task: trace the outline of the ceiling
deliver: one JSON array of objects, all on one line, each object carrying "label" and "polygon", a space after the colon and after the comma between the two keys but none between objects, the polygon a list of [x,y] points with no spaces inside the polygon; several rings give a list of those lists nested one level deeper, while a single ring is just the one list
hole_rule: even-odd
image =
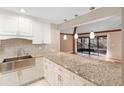
[{"label": "ceiling", "polygon": [[[49,20],[49,22],[57,24],[63,23],[64,22],[64,18],[65,19],[69,20],[75,18],[74,16],[75,14],[79,15],[79,16],[87,13],[91,11],[90,9],[89,11],[89,7],[23,7],[23,9],[25,9],[27,15],[28,15],[41,18],[44,19]],[[6,10],[17,12],[15,13],[20,13],[20,11],[21,7],[4,7],[4,9],[8,9]]]},{"label": "ceiling", "polygon": [[[113,29],[120,29],[121,27],[121,16],[114,16],[107,18],[108,19],[101,20],[97,22],[92,23],[80,26],[77,28],[77,33],[82,33],[94,31],[94,32],[97,31],[101,31]],[[61,33],[68,33],[72,34],[74,29],[75,28],[69,28],[67,29],[61,29]]]}]

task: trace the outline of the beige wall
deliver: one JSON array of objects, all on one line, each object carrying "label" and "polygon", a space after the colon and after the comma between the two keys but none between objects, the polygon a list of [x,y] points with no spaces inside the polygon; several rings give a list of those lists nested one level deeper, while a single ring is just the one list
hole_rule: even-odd
[{"label": "beige wall", "polygon": [[73,52],[73,36],[71,35],[67,35],[67,40],[64,40],[63,37],[65,35],[61,35],[60,38],[60,51],[67,52]]},{"label": "beige wall", "polygon": [[108,39],[107,44],[107,55],[108,57],[121,60],[122,55],[121,52],[122,51],[121,48],[122,50],[121,43],[122,45],[121,40],[121,33],[123,32],[120,31],[118,32],[111,32],[107,34],[107,41]]},{"label": "beige wall", "polygon": [[60,31],[58,27],[58,25],[52,24],[51,25],[51,31],[52,31],[51,35],[52,33],[51,37],[51,41],[53,46],[59,51],[60,51]]},{"label": "beige wall", "polygon": [[17,56],[17,54],[20,49],[23,50],[20,55],[20,56],[24,56],[25,54],[23,53],[27,53],[33,56],[38,56],[42,55],[46,53],[54,52],[58,52],[58,48],[57,50],[54,44],[44,45],[46,44],[41,44],[33,45],[31,40],[19,39],[10,39],[2,41],[2,45],[4,45],[0,47],[0,62],[2,62],[4,58],[18,57]]}]

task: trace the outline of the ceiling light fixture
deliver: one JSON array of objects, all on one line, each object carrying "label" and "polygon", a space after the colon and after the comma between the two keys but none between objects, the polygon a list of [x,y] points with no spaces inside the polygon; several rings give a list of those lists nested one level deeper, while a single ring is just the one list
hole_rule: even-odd
[{"label": "ceiling light fixture", "polygon": [[67,35],[64,35],[63,38],[65,40],[67,40]]},{"label": "ceiling light fixture", "polygon": [[78,39],[78,34],[76,33],[75,32],[74,39]]},{"label": "ceiling light fixture", "polygon": [[90,39],[94,39],[95,38],[95,34],[92,30],[92,32],[90,32]]},{"label": "ceiling light fixture", "polygon": [[23,9],[20,9],[21,14],[22,13],[26,13],[25,9],[21,8]]}]

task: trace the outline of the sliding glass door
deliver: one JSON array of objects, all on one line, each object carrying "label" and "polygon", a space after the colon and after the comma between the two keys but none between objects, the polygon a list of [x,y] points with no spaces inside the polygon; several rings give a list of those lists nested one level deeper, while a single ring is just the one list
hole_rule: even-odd
[{"label": "sliding glass door", "polygon": [[97,36],[93,39],[88,38],[90,37],[80,37],[77,41],[77,51],[84,54],[95,55],[99,55],[97,56],[102,55],[106,55],[107,47],[107,36]]},{"label": "sliding glass door", "polygon": [[77,49],[78,47],[77,51],[85,54],[89,54],[89,37],[82,37],[78,39],[78,41],[77,46],[78,44]]}]

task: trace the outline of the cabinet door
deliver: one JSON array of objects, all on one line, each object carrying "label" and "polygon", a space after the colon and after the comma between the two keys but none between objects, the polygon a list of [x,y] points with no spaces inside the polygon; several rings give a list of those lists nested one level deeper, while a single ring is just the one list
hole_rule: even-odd
[{"label": "cabinet door", "polygon": [[70,74],[71,72],[65,69],[64,71],[63,80],[63,86],[70,86],[71,85],[71,81],[70,78],[71,78]]},{"label": "cabinet door", "polygon": [[30,67],[32,68],[29,68],[22,70],[22,82],[21,80],[22,84],[25,84],[30,82],[34,80],[35,78],[35,73],[34,75],[35,71],[34,73],[34,67]]},{"label": "cabinet door", "polygon": [[5,74],[1,74],[0,77],[0,86],[15,86],[19,84],[18,81],[18,77],[17,72],[12,72]]},{"label": "cabinet door", "polygon": [[51,86],[52,84],[53,86],[54,78],[54,66],[52,61],[48,60],[46,60],[47,62],[47,80]]},{"label": "cabinet door", "polygon": [[44,77],[47,81],[48,75],[48,70],[46,58],[42,59],[44,60],[43,63],[43,69],[44,73]]},{"label": "cabinet door", "polygon": [[63,68],[64,67],[62,67],[57,64],[54,65],[55,71],[55,84],[56,86],[60,86],[64,85],[65,81],[64,83],[65,77],[65,72]]},{"label": "cabinet door", "polygon": [[33,44],[42,44],[43,42],[43,27],[41,22],[33,20],[32,28],[33,34]]},{"label": "cabinet door", "polygon": [[53,62],[47,59],[45,59],[44,64],[44,76],[46,80],[47,80],[50,85],[54,85],[55,81],[55,75],[54,71],[55,73],[54,66]]},{"label": "cabinet door", "polygon": [[25,16],[19,16],[19,30],[18,35],[27,36],[32,36],[32,20],[29,18]]},{"label": "cabinet door", "polygon": [[42,57],[40,58],[36,58],[35,71],[35,79],[39,79],[39,78],[43,77],[43,58]]},{"label": "cabinet door", "polygon": [[18,30],[18,16],[12,13],[0,10],[0,34],[5,35],[16,35],[16,34]]},{"label": "cabinet door", "polygon": [[42,26],[43,24],[43,43],[48,44],[52,43],[51,42],[51,25],[47,23],[43,23]]}]

